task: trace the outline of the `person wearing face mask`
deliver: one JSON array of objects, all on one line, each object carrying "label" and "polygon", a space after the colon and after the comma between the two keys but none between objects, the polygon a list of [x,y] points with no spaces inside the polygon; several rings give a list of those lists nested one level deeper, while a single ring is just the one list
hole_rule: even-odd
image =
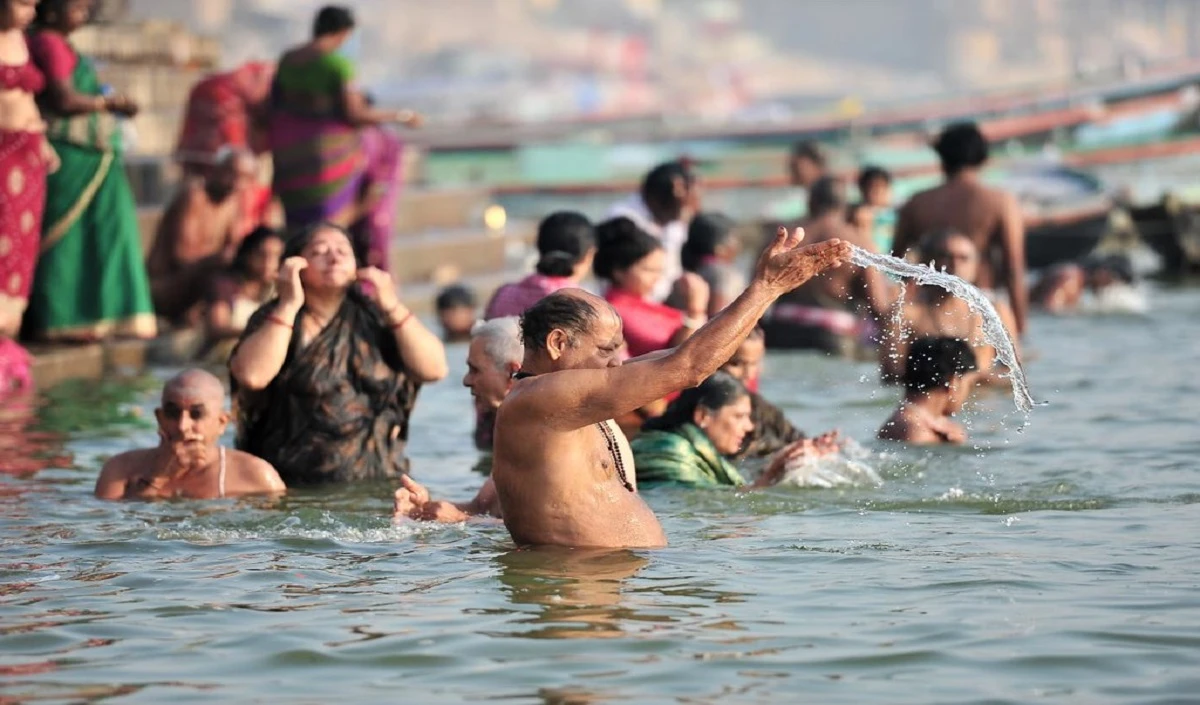
[{"label": "person wearing face mask", "polygon": [[812,441],[802,440],[787,447],[774,455],[766,469],[753,484],[749,483],[731,461],[741,451],[748,436],[754,429],[750,393],[741,382],[724,372],[717,372],[697,387],[686,390],[669,406],[665,414],[646,423],[641,434],[630,442],[639,485],[643,487],[670,485],[693,487],[767,487],[779,482],[789,462],[808,454],[815,454],[827,450]]},{"label": "person wearing face mask", "polygon": [[202,306],[217,278],[234,260],[243,235],[241,231],[245,193],[254,188],[258,161],[248,150],[229,148],[220,154],[216,165],[206,177],[190,176],[169,204],[160,222],[147,262],[155,308],[158,315],[176,324],[194,324],[203,313]]},{"label": "person wearing face mask", "polygon": [[285,249],[276,286],[278,296],[255,312],[228,362],[238,414],[238,448],[270,461],[289,485],[395,478],[409,471],[405,452],[410,416],[421,385],[443,379],[448,371],[443,343],[399,299],[391,276],[373,267],[359,268],[349,235],[335,225],[318,224],[291,236]]},{"label": "person wearing face mask", "polygon": [[207,371],[192,369],[175,376],[164,385],[160,407],[155,412],[160,440],[158,447],[126,452],[109,459],[102,468],[94,490],[96,498],[110,500],[135,499],[215,499],[248,495],[281,494],[287,489],[275,470],[268,462],[247,453],[222,447],[219,441],[228,424],[229,414],[224,410],[225,392],[219,380]]},{"label": "person wearing face mask", "polygon": [[94,65],[72,47],[70,36],[86,24],[93,7],[93,0],[43,0],[37,7],[37,18],[28,42],[32,58],[47,80],[37,102],[47,122],[46,135],[61,164],[47,179],[39,258],[23,330],[28,338],[52,341],[90,342],[111,336],[153,338],[158,329],[146,270],[135,201],[124,169],[122,131],[118,117],[133,117],[139,107],[125,96],[105,96]]}]

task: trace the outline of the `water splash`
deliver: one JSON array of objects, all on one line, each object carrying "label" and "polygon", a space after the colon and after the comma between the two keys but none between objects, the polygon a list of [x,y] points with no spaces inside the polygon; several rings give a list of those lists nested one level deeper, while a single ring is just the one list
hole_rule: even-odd
[{"label": "water splash", "polygon": [[971,310],[983,318],[982,327],[985,341],[995,349],[998,360],[1007,367],[1015,404],[1018,410],[1025,414],[1029,414],[1035,403],[1029,391],[1014,345],[993,304],[981,290],[960,278],[943,272],[939,272],[926,265],[913,264],[891,256],[869,252],[853,245],[851,263],[861,267],[871,267],[903,279],[912,279],[919,285],[937,285],[966,302]]}]

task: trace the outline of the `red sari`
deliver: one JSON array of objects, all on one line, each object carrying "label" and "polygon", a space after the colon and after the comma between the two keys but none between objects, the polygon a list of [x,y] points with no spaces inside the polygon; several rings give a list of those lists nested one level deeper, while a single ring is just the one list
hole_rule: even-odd
[{"label": "red sari", "polygon": [[684,324],[684,313],[678,310],[643,298],[612,287],[604,297],[614,308],[621,317],[629,356],[634,358],[671,347],[671,341]]},{"label": "red sari", "polygon": [[[38,132],[0,130],[0,320],[18,322],[26,309],[40,245],[42,219],[46,193],[47,164],[42,151],[44,135]],[[36,94],[43,89],[45,82],[42,74],[30,60],[22,66],[0,66],[0,88]]]}]

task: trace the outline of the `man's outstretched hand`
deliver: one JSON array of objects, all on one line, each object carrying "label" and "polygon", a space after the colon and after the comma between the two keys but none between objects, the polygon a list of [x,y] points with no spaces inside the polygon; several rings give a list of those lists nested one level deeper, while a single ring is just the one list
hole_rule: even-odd
[{"label": "man's outstretched hand", "polygon": [[835,268],[849,261],[852,254],[851,244],[838,239],[833,239],[807,246],[801,246],[805,231],[800,227],[789,233],[785,227],[780,227],[774,240],[761,256],[757,264],[754,281],[766,287],[774,297],[778,297],[802,285],[815,276],[829,269]]}]

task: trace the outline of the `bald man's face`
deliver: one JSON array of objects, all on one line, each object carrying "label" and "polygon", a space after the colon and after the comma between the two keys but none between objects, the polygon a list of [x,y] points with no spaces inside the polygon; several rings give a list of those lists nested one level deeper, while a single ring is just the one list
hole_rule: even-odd
[{"label": "bald man's face", "polygon": [[184,464],[198,464],[210,462],[218,451],[219,440],[225,431],[229,420],[228,414],[224,409],[224,395],[208,385],[195,384],[189,385],[184,384],[167,388],[164,392],[161,408],[155,410],[163,443],[174,451],[177,460]]}]

